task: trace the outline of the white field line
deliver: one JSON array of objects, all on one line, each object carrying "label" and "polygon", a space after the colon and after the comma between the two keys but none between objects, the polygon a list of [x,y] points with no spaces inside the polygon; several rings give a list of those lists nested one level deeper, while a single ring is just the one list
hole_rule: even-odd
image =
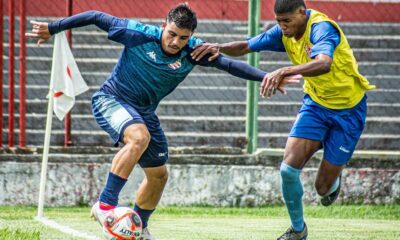
[{"label": "white field line", "polygon": [[87,233],[79,231],[64,225],[62,225],[52,220],[42,217],[36,217],[35,219],[43,224],[59,231],[65,233],[74,237],[77,237],[88,240],[99,240],[99,238],[91,236]]}]

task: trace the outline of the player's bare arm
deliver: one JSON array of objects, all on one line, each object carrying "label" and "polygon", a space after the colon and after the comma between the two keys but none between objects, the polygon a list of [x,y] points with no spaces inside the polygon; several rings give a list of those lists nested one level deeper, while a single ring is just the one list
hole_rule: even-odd
[{"label": "player's bare arm", "polygon": [[212,43],[206,43],[197,45],[191,55],[194,60],[198,61],[208,54],[210,54],[211,55],[208,60],[211,61],[215,60],[220,54],[221,53],[223,53],[230,56],[241,56],[251,52],[251,51],[248,45],[247,41],[234,41],[236,42],[222,43],[224,44]]},{"label": "player's bare arm", "polygon": [[[221,70],[223,70],[237,77],[249,80],[259,81],[262,82],[269,74],[263,71],[256,68],[250,66],[240,61],[224,57],[225,56],[218,56],[215,60],[209,61],[211,54],[209,54],[204,56],[204,60],[202,57],[201,59],[195,63],[204,66],[213,66]],[[276,90],[280,91],[282,94],[286,95],[287,93],[285,86],[288,84],[298,84],[303,77],[301,74],[294,74],[292,75],[285,75],[277,86]]]},{"label": "player's bare arm", "polygon": [[332,58],[324,54],[320,54],[315,57],[315,60],[308,62],[308,63],[295,66],[284,67],[276,70],[272,72],[265,76],[261,84],[260,95],[264,97],[266,96],[269,98],[273,96],[278,89],[283,79],[287,76],[295,75],[300,74],[304,76],[318,76],[329,72],[332,62]]},{"label": "player's bare arm", "polygon": [[51,36],[51,35],[48,28],[48,23],[46,22],[44,22],[30,21],[32,25],[32,31],[25,34],[26,37],[32,38],[34,39],[38,39],[37,45],[40,46],[40,44],[46,42]]},{"label": "player's bare arm", "polygon": [[[261,70],[251,66],[241,61],[236,60],[228,58],[224,56],[219,56],[218,58],[211,62],[207,60],[210,56],[206,55],[204,59],[202,59],[195,63],[202,66],[215,67],[219,69],[227,72],[232,75],[243,79],[261,82],[269,74]],[[288,84],[299,84],[303,76],[299,74],[295,75],[284,76],[282,80],[278,86],[277,90],[286,95],[287,93],[284,87]]]}]

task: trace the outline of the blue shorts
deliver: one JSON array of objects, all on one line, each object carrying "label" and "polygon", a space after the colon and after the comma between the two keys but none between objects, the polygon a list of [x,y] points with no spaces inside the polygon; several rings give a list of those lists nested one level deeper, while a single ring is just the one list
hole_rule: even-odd
[{"label": "blue shorts", "polygon": [[127,103],[121,99],[111,95],[99,91],[94,94],[92,98],[92,110],[96,121],[102,129],[108,133],[114,141],[114,145],[117,146],[119,142],[123,143],[123,137],[124,131],[129,125],[138,123],[145,124],[151,136],[150,143],[138,162],[140,166],[144,168],[161,166],[165,164],[168,159],[168,145],[166,137],[162,129],[158,118],[154,111],[144,111],[144,110]]},{"label": "blue shorts", "polygon": [[347,163],[350,159],[353,153],[364,128],[367,114],[367,98],[366,94],[363,98],[354,108],[338,110],[329,109],[313,101],[309,95],[305,95],[302,106],[298,113],[297,118],[290,132],[290,137],[296,137],[319,141],[321,142],[324,149],[324,159],[336,166],[341,166]]}]

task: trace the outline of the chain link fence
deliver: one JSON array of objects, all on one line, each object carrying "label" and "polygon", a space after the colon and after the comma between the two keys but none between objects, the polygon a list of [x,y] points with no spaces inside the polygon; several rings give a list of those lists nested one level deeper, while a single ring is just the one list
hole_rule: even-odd
[{"label": "chain link fence", "polygon": [[[358,60],[360,72],[380,88],[369,93],[369,112],[366,129],[359,144],[359,149],[397,149],[400,144],[400,105],[399,101],[400,45],[400,1],[306,1],[307,6],[326,13],[342,27]],[[184,82],[170,95],[162,101],[157,111],[171,146],[223,146],[244,148],[246,141],[245,135],[246,105],[246,81],[212,68],[196,67]],[[84,79],[90,87],[89,91],[79,96],[72,112],[72,140],[74,145],[99,145],[110,146],[111,140],[97,125],[91,114],[90,97],[108,77],[123,49],[123,45],[107,40],[107,34],[94,26],[88,26],[72,30],[72,50]],[[26,121],[28,145],[40,146],[43,142],[47,103],[46,98],[50,76],[52,56],[52,40],[37,48],[35,41],[27,40],[27,114]],[[247,36],[248,1],[223,0],[186,1],[196,13],[199,19],[198,27],[194,35],[208,42],[225,42],[245,40]],[[288,87],[288,96],[277,94],[271,100],[259,99],[259,147],[284,147],[286,138],[301,103],[303,94],[301,85]],[[177,5],[181,1],[167,0],[162,1],[150,0],[121,1],[117,0],[103,1],[73,0],[73,14],[90,10],[102,11],[123,18],[135,19],[148,24],[160,25],[171,8]],[[43,21],[51,21],[66,16],[66,1],[34,0],[26,0],[27,12],[27,32],[31,27],[30,20]],[[285,53],[263,52],[260,56],[260,68],[266,71],[271,71],[291,64]],[[5,62],[3,71],[5,82],[3,107],[7,118],[7,82],[8,32],[7,2],[5,2],[5,12],[3,37],[5,51],[3,55]],[[262,0],[261,5],[261,21],[260,30],[264,31],[274,25],[273,1]],[[63,145],[64,124],[58,120],[53,122],[52,145]],[[5,143],[7,131],[7,119],[3,118],[3,138]],[[16,49],[18,53],[19,36],[16,32]],[[19,18],[16,18],[16,29],[19,30]]]}]

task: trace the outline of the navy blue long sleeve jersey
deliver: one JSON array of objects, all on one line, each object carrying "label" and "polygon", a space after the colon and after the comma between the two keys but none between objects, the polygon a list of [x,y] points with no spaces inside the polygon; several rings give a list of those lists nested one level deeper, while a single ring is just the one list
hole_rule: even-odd
[{"label": "navy blue long sleeve jersey", "polygon": [[117,63],[109,77],[102,85],[101,90],[105,92],[116,96],[138,106],[155,108],[161,100],[175,89],[186,77],[196,65],[215,67],[231,74],[248,80],[261,81],[266,73],[258,69],[252,67],[244,63],[221,56],[210,63],[205,57],[202,61],[197,62],[192,59],[190,55],[194,46],[204,41],[192,36],[189,40],[187,45],[177,55],[166,55],[162,49],[161,44],[162,27],[144,24],[134,20],[122,19],[97,11],[90,11],[79,14],[58,21],[50,22],[49,27],[50,34],[54,34],[64,30],[94,24],[101,29],[107,32],[109,39],[123,44],[125,47]]}]

